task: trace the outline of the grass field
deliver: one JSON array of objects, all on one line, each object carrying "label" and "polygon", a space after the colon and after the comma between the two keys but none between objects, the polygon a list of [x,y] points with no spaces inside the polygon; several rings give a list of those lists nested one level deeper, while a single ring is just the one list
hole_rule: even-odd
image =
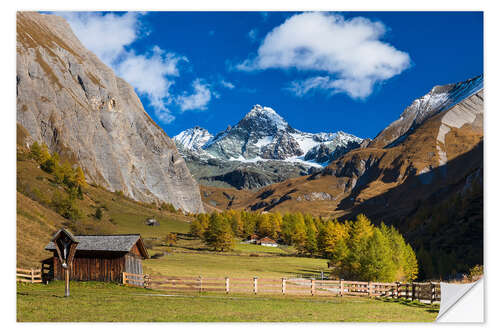
[{"label": "grass field", "polygon": [[371,299],[359,297],[305,297],[205,294],[166,296],[157,291],[153,291],[140,288],[126,287],[110,283],[88,282],[71,282],[71,298],[64,298],[64,285],[60,282],[55,282],[45,285],[17,284],[17,320],[23,322],[48,321],[52,322],[83,321],[99,322],[120,321],[156,321],[209,322],[213,321],[232,322],[273,322],[284,321],[301,322],[358,321],[379,322],[387,321],[406,322],[429,322],[434,320],[438,312],[437,307],[413,303],[404,303]]},{"label": "grass field", "polygon": [[168,275],[192,276],[233,277],[287,277],[301,275],[320,274],[321,270],[327,270],[327,260],[325,259],[294,257],[292,256],[260,256],[258,257],[247,255],[224,254],[195,252],[189,253],[174,252],[158,259],[151,259],[143,261],[143,265],[145,273]]}]

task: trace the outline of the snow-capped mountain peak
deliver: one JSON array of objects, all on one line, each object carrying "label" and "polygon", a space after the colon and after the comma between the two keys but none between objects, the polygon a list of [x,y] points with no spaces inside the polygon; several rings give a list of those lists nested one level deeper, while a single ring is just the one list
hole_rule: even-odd
[{"label": "snow-capped mountain peak", "polygon": [[276,111],[269,107],[263,106],[257,104],[253,106],[250,112],[246,114],[244,118],[238,123],[244,126],[247,122],[254,126],[257,122],[264,126],[271,127],[277,130],[286,130],[289,126],[288,124]]},{"label": "snow-capped mountain peak", "polygon": [[173,137],[173,139],[179,149],[180,148],[190,150],[200,150],[208,142],[213,138],[213,135],[211,134],[205,129],[198,126],[181,132],[177,135]]},{"label": "snow-capped mountain peak", "polygon": [[[277,160],[288,162],[298,162],[311,166],[320,167],[344,153],[359,146],[362,139],[340,131],[335,133],[309,133],[300,131],[293,128],[272,108],[256,104],[234,127],[230,127],[214,136],[202,135],[197,135],[199,131],[193,129],[185,131],[174,137],[176,144],[186,150],[197,151],[196,155],[201,158],[212,158],[230,161],[250,162],[254,161]],[[321,154],[321,162],[317,162],[317,159]],[[314,149],[321,145],[321,149]]]}]

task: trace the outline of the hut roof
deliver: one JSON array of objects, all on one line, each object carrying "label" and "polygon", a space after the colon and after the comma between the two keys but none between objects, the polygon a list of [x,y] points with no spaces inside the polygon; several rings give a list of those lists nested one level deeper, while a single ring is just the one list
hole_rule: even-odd
[{"label": "hut roof", "polygon": [[267,237],[265,237],[259,240],[261,241],[259,242],[264,243],[269,243],[274,244],[277,242],[272,239]]},{"label": "hut roof", "polygon": [[[139,248],[144,252],[144,256],[148,259],[148,255],[141,238],[139,234],[126,234],[122,235],[77,235],[73,237],[79,242],[76,249],[78,251],[100,251],[123,252],[129,252],[136,243],[140,240]],[[56,250],[55,244],[51,241],[45,248],[47,250]]]}]

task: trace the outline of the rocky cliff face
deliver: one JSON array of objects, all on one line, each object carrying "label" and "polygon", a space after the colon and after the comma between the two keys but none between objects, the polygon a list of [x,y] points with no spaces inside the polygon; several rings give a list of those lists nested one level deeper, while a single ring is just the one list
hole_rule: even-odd
[{"label": "rocky cliff face", "polygon": [[98,184],[111,191],[121,191],[126,195],[140,201],[163,201],[189,212],[199,212],[203,210],[198,187],[172,140],[148,116],[133,88],[83,46],[72,32],[68,23],[60,17],[35,13],[18,12],[17,20],[17,122],[29,132],[32,141],[45,142],[51,150],[59,152],[61,156],[79,163],[83,168],[88,181]]}]

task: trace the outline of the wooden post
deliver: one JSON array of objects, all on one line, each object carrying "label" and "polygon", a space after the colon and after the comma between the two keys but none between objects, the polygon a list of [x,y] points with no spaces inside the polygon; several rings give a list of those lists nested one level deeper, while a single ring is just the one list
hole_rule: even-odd
[{"label": "wooden post", "polygon": [[411,301],[414,301],[415,297],[415,285],[412,281],[411,286]]},{"label": "wooden post", "polygon": [[35,269],[31,268],[31,283],[34,283],[34,270]]},{"label": "wooden post", "polygon": [[342,278],[340,281],[340,296],[343,296],[344,290],[344,282],[343,284],[344,280]]},{"label": "wooden post", "polygon": [[230,290],[229,281],[229,277],[225,277],[225,285],[226,293],[229,294]]},{"label": "wooden post", "polygon": [[372,295],[372,283],[373,282],[369,281],[368,286],[368,295],[371,299]]},{"label": "wooden post", "polygon": [[70,296],[69,287],[69,267],[68,267],[66,268],[65,269],[65,297],[69,297]]},{"label": "wooden post", "polygon": [[286,294],[286,278],[282,278],[282,294]]},{"label": "wooden post", "polygon": [[409,297],[409,285],[407,282],[405,285],[405,299],[406,301]]},{"label": "wooden post", "polygon": [[253,279],[253,290],[256,295],[258,291],[258,279],[259,278],[255,277]]},{"label": "wooden post", "polygon": [[315,280],[313,279],[311,279],[311,295],[314,296],[315,292]]},{"label": "wooden post", "polygon": [[400,282],[398,282],[400,281],[396,282],[396,299],[399,299],[399,294]]},{"label": "wooden post", "polygon": [[126,284],[126,272],[123,272],[122,275],[122,282],[125,286]]}]

